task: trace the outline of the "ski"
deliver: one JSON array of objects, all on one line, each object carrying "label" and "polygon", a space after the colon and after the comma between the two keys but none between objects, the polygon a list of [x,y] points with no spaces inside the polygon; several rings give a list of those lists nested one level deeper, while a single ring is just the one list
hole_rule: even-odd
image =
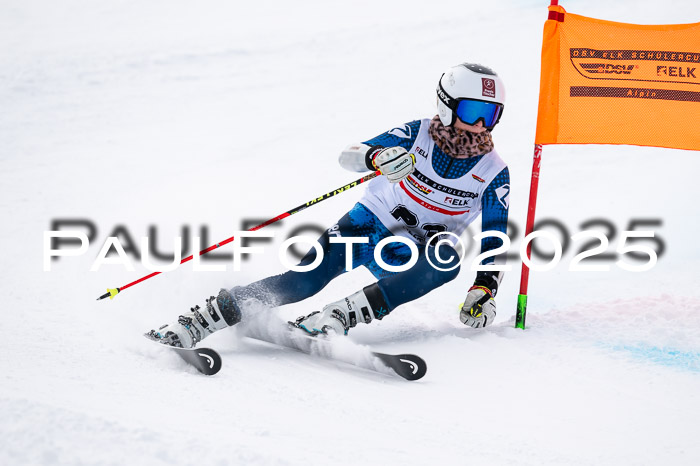
[{"label": "ski", "polygon": [[[197,369],[201,373],[208,376],[218,373],[222,366],[222,360],[220,355],[213,349],[204,347],[190,349],[171,346],[155,342],[162,347],[170,349],[174,351],[186,362]],[[153,341],[146,333],[145,336],[151,341]]]},{"label": "ski", "polygon": [[421,379],[427,373],[427,364],[422,358],[413,354],[400,354],[396,355],[373,351],[365,347],[357,345],[343,338],[330,340],[323,337],[311,336],[293,328],[286,328],[282,332],[278,332],[274,335],[259,331],[248,331],[247,337],[280,346],[296,350],[311,355],[315,355],[331,360],[335,360],[366,369],[390,375],[397,375],[407,380],[412,381]]},{"label": "ski", "polygon": [[[427,373],[427,365],[423,359],[413,354],[400,354],[396,355],[373,351],[366,347],[355,344],[345,338],[328,339],[323,336],[312,336],[294,328],[283,325],[278,325],[276,321],[272,327],[249,327],[246,336],[250,338],[299,351],[304,353],[342,362],[362,368],[389,375],[397,375],[409,381],[421,379]],[[145,337],[161,346],[176,352],[182,359],[202,373],[209,376],[218,373],[222,366],[222,360],[219,354],[213,349],[204,347],[198,348],[181,348],[160,343],[147,333]],[[270,328],[276,329],[274,333],[269,332]]]}]

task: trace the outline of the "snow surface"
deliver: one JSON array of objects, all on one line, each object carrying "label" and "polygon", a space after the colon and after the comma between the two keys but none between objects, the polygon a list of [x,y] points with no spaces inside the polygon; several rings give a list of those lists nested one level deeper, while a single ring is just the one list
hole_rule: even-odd
[{"label": "snow surface", "polygon": [[[298,2],[76,1],[0,1],[0,203],[2,246],[0,351],[0,464],[37,464],[700,464],[700,314],[698,226],[698,154],[688,151],[608,146],[547,146],[544,151],[537,218],[558,218],[574,234],[585,220],[605,217],[623,231],[632,218],[663,219],[656,231],[667,247],[654,269],[639,274],[620,270],[610,261],[610,272],[569,272],[573,247],[555,270],[531,274],[527,331],[512,328],[520,273],[517,261],[499,291],[497,323],[481,331],[462,327],[455,312],[474,276],[466,266],[457,280],[373,323],[352,330],[350,341],[390,353],[415,352],[429,363],[426,378],[412,383],[243,338],[240,327],[218,333],[205,342],[223,355],[225,367],[213,378],[202,377],[169,352],[142,339],[141,333],[171,320],[217,290],[282,272],[275,249],[293,228],[306,222],[329,227],[361,196],[361,187],[312,208],[273,228],[277,239],[238,272],[193,272],[189,265],[127,290],[113,301],[94,301],[107,287],[121,286],[147,273],[139,263],[133,273],[116,264],[88,272],[105,239],[120,224],[137,240],[156,224],[160,250],[169,251],[182,226],[209,226],[209,242],[230,237],[244,219],[268,219],[356,178],[336,165],[337,154],[348,143],[368,138],[406,121],[434,115],[434,84],[445,67],[467,60],[491,65],[505,79],[509,94],[505,116],[494,134],[497,148],[511,168],[511,219],[523,228],[527,203],[538,92],[540,39],[548,1],[412,1]],[[567,1],[562,3],[571,12],[618,21],[648,24],[699,21],[698,1]],[[87,218],[99,227],[86,255],[55,260],[50,273],[42,271],[43,232],[58,218]],[[271,311],[273,319],[294,319],[373,282],[367,271],[345,274],[309,301]]]}]

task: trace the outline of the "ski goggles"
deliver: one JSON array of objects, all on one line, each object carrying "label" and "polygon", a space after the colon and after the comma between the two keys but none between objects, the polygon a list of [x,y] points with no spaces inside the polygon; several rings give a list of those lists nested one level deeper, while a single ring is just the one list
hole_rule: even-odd
[{"label": "ski goggles", "polygon": [[[438,97],[463,123],[470,125],[474,125],[480,120],[487,129],[491,130],[498,123],[503,112],[503,104],[487,101],[464,98],[456,99],[451,98],[443,89],[440,82],[437,91]],[[454,118],[452,123],[454,124]]]}]

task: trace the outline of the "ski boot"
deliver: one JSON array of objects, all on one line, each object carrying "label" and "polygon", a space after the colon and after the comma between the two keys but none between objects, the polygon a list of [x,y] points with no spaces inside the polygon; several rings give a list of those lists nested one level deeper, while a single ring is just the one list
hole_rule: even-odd
[{"label": "ski boot", "polygon": [[293,322],[288,322],[291,326],[303,330],[313,336],[325,334],[347,335],[349,329],[355,327],[358,321],[368,323],[375,319],[380,319],[388,313],[388,307],[382,293],[377,284],[373,284],[343,299],[324,306],[323,311],[316,311],[306,316],[302,316]]},{"label": "ski boot", "polygon": [[175,323],[163,325],[158,331],[152,330],[146,334],[147,337],[160,343],[181,348],[192,348],[200,341],[216,331],[237,324],[241,319],[241,313],[233,298],[227,290],[221,289],[217,297],[212,296],[206,300],[204,311],[198,306],[192,307],[190,312],[181,315]]}]

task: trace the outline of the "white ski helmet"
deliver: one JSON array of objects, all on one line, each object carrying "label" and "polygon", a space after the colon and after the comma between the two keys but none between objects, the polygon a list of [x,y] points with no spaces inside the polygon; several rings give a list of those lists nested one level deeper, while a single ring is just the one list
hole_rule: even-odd
[{"label": "white ski helmet", "polygon": [[482,65],[470,63],[464,63],[450,68],[441,76],[437,88],[437,100],[438,114],[444,126],[452,126],[458,117],[465,123],[472,125],[481,119],[485,127],[492,129],[498,122],[502,114],[505,101],[505,88],[502,81],[494,71]]}]

